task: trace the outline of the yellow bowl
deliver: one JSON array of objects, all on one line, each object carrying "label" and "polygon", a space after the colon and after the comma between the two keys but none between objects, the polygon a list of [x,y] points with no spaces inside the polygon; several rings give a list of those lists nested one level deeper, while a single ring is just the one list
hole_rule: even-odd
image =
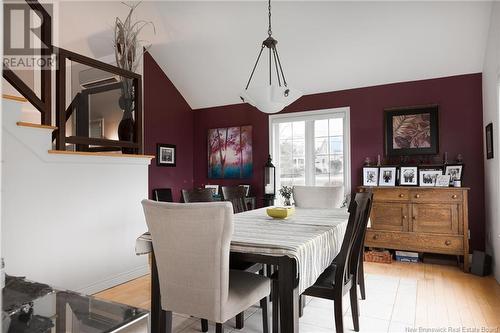
[{"label": "yellow bowl", "polygon": [[266,213],[267,211],[268,216],[278,219],[285,219],[289,217],[294,214],[295,210],[296,209],[292,206],[293,207],[275,207],[267,208]]}]

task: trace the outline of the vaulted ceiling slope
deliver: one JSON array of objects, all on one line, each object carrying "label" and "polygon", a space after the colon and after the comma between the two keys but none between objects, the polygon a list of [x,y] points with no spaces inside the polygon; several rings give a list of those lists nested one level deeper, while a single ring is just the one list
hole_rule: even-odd
[{"label": "vaulted ceiling slope", "polygon": [[[490,20],[491,3],[482,1],[466,2],[401,2],[273,1],[273,35],[279,41],[278,46],[288,83],[306,94],[468,73],[481,72]],[[193,109],[239,103],[239,93],[244,86],[254,63],[262,40],[267,37],[267,2],[261,1],[190,2],[153,1],[141,3],[136,18],[154,21],[158,34],[145,37],[153,42],[150,52]],[[72,33],[60,29],[64,43],[80,47],[86,38],[88,50],[100,57],[111,54],[109,33],[116,15],[122,15],[127,12],[120,3],[104,1],[98,2],[72,2],[61,2],[61,24],[73,24]],[[267,69],[261,66],[252,84],[266,83]],[[86,14],[93,24],[77,29],[78,22],[84,25]]]}]

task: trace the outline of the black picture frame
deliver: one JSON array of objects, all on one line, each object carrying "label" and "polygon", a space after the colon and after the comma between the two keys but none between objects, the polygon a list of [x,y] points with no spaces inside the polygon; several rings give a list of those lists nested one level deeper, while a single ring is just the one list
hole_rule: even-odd
[{"label": "black picture frame", "polygon": [[[379,174],[379,167],[377,166],[367,166],[363,167],[363,176],[362,174],[363,182],[363,186],[369,186],[373,187],[378,186]],[[367,179],[368,175],[370,175],[369,179],[368,177]],[[369,174],[367,172],[367,171],[371,173]]]},{"label": "black picture frame", "polygon": [[166,167],[176,167],[176,146],[177,145],[157,143],[156,158],[156,164],[157,166]]},{"label": "black picture frame", "polygon": [[485,130],[486,140],[486,157],[487,159],[491,159],[494,158],[494,154],[493,135],[493,125],[494,124],[490,123],[486,126]]},{"label": "black picture frame", "polygon": [[435,187],[435,180],[434,178],[434,183],[427,183],[422,177],[422,172],[428,172],[430,173],[435,172],[439,172],[441,176],[442,175],[444,174],[444,168],[442,165],[436,166],[431,166],[423,165],[418,167],[418,173],[419,181],[418,179],[419,185],[417,186],[422,187]]},{"label": "black picture frame", "polygon": [[[464,172],[465,164],[461,163],[458,163],[454,164],[447,164],[444,166],[443,173],[444,175],[449,174],[450,174],[451,177],[450,182],[451,186],[455,180],[463,181]],[[460,170],[459,179],[455,179],[453,172],[449,172],[454,168],[459,168]]]},{"label": "black picture frame", "polygon": [[[397,186],[398,182],[398,167],[394,165],[384,165],[379,167],[378,166],[379,171],[379,175],[378,186],[381,187],[392,187]],[[385,174],[390,175],[392,175],[386,179]]]},{"label": "black picture frame", "polygon": [[[390,108],[384,110],[384,137],[385,155],[390,157],[395,156],[424,155],[435,155],[439,153],[439,106],[435,104],[431,105],[406,107],[400,108]],[[403,133],[395,139],[398,140],[400,145],[414,145],[415,140],[422,139],[422,135],[415,135],[415,128],[412,129],[405,132],[409,134],[404,136],[404,128],[397,129],[393,129],[394,119],[396,117],[415,115],[425,115],[429,114],[428,118],[429,126],[429,138],[425,141],[429,141],[429,147],[409,147],[405,148],[395,147],[394,133],[397,131]],[[409,120],[407,124],[411,125],[415,123]],[[423,119],[422,122],[426,123],[428,119]]]},{"label": "black picture frame", "polygon": [[[412,186],[414,187],[419,186],[419,169],[417,165],[403,165],[405,166],[400,166],[398,171],[399,175],[398,182],[399,186],[407,186],[411,187]],[[414,176],[415,178],[414,182],[406,181],[405,174],[405,169],[412,169],[414,172],[413,178]]]}]

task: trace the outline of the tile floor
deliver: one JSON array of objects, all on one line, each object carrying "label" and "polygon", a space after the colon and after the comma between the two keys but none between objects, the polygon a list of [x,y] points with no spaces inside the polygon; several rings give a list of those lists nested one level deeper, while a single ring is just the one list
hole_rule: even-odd
[{"label": "tile floor", "polygon": [[[417,291],[417,280],[415,279],[366,274],[367,299],[359,302],[360,308],[360,332],[405,332],[407,327],[414,327],[415,322]],[[313,333],[334,332],[333,302],[321,299],[308,297],[303,317],[300,319],[299,328],[300,333]],[[245,311],[245,327],[241,330],[234,329],[234,319],[225,325],[225,332],[255,333],[262,332],[261,312],[259,308],[255,306]],[[173,320],[174,333],[192,333],[201,332],[200,320],[174,313]],[[349,304],[349,294],[344,297],[343,307],[344,313],[344,327],[346,332],[354,332]],[[147,333],[146,323],[140,323],[122,333]],[[214,326],[209,324],[209,332],[215,332]]]}]

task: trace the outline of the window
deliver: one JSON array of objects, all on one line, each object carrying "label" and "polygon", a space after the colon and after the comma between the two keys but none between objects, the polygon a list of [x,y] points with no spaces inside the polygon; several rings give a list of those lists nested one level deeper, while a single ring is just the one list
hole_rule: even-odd
[{"label": "window", "polygon": [[333,186],[343,185],[345,194],[350,192],[349,108],[332,109],[270,116],[270,150],[276,170],[276,183],[278,188],[284,185]]}]

